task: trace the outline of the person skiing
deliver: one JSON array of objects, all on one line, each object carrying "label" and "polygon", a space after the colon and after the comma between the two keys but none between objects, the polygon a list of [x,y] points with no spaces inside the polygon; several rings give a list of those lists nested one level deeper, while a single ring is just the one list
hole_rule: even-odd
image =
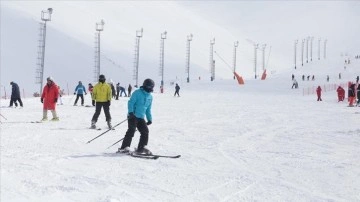
[{"label": "person skiing", "polygon": [[348,91],[349,107],[353,107],[354,106],[355,98],[355,85],[356,84],[352,83],[351,84],[349,87]]},{"label": "person skiing", "polygon": [[[148,125],[152,125],[152,114],[151,112],[153,96],[151,94],[153,91],[155,84],[153,80],[148,78],[144,80],[143,85],[132,94],[128,102],[128,128],[124,138],[121,146],[118,150],[119,153],[130,153],[130,148],[131,142],[137,128],[141,135],[136,152],[139,153],[150,155],[152,154],[150,150],[147,147],[149,136],[149,132]],[[144,120],[146,115],[147,122]]]},{"label": "person skiing", "polygon": [[338,98],[338,102],[343,101],[345,96],[345,91],[340,85],[337,89]]},{"label": "person skiing", "polygon": [[99,82],[95,85],[93,89],[92,100],[92,104],[94,107],[96,102],[96,109],[91,121],[91,129],[95,129],[96,127],[96,123],[100,114],[102,107],[104,110],[106,121],[109,129],[113,128],[112,127],[111,122],[110,108],[112,96],[112,92],[111,87],[107,82],[106,84],[106,79],[104,75],[100,75],[99,78]]},{"label": "person skiing", "polygon": [[291,88],[293,89],[295,86],[295,90],[296,89],[298,85],[296,79],[294,79],[293,82],[293,84]]},{"label": "person skiing", "polygon": [[120,83],[117,83],[116,86],[116,100],[120,99],[119,98],[120,88]]},{"label": "person skiing", "polygon": [[357,102],[357,106],[360,106],[360,86],[358,83],[357,90],[357,100],[358,98]]},{"label": "person skiing", "polygon": [[48,77],[47,80],[47,84],[44,86],[43,91],[41,97],[41,103],[43,103],[43,117],[42,121],[47,121],[48,119],[47,115],[47,111],[50,110],[52,114],[53,118],[52,117],[51,121],[59,121],[59,117],[57,116],[56,109],[56,105],[59,95],[59,90],[52,77]]},{"label": "person skiing", "polygon": [[176,82],[175,89],[175,91],[174,96],[178,95],[178,97],[180,97],[179,93],[180,87]]},{"label": "person skiing", "polygon": [[11,80],[10,84],[12,87],[12,91],[11,96],[10,103],[9,107],[12,107],[14,102],[16,108],[18,106],[17,101],[19,101],[20,106],[23,107],[23,105],[20,94],[20,90],[18,84],[12,81]]},{"label": "person skiing", "polygon": [[[60,86],[58,86],[59,94],[59,98],[58,96],[59,100],[57,101],[60,101],[60,105],[63,105],[62,98],[63,93],[64,95],[64,90],[62,90],[61,91]],[[58,103],[58,105],[59,105],[59,104]]]},{"label": "person skiing", "polygon": [[129,84],[128,89],[128,97],[130,97],[131,96],[132,88],[131,84]]},{"label": "person skiing", "polygon": [[[92,84],[90,82],[88,85],[88,92],[89,92],[91,96],[91,100],[92,98],[93,92],[93,88],[94,88]],[[95,106],[95,103],[92,105]]]},{"label": "person skiing", "polygon": [[123,92],[125,96],[126,98],[127,96],[127,95],[125,91],[125,88],[121,86],[120,87],[120,97],[122,97]]},{"label": "person skiing", "polygon": [[321,92],[322,90],[320,86],[318,86],[316,90],[317,96],[317,101],[322,101],[321,96]]},{"label": "person skiing", "polygon": [[76,94],[77,96],[75,100],[74,105],[75,107],[77,104],[77,102],[80,96],[81,99],[81,105],[84,106],[84,92],[86,96],[87,93],[86,90],[84,86],[80,80],[78,83],[78,84],[75,89],[74,95]]},{"label": "person skiing", "polygon": [[112,80],[110,79],[109,85],[110,85],[112,93],[112,98],[116,99],[116,90],[114,85],[113,84]]}]

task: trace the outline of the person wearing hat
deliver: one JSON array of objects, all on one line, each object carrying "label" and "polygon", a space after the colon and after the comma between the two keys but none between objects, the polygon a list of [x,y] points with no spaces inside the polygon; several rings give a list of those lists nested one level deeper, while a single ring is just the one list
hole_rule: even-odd
[{"label": "person wearing hat", "polygon": [[[153,91],[155,85],[153,79],[145,79],[142,86],[138,89],[134,91],[130,98],[128,102],[128,128],[124,138],[121,146],[118,150],[119,153],[130,153],[130,148],[131,142],[137,128],[140,133],[140,137],[137,149],[136,150],[137,153],[151,155],[152,153],[147,147],[149,136],[149,132],[148,125],[152,124],[152,115],[151,111],[153,98],[151,94]],[[147,121],[148,122],[144,121],[146,116]]]},{"label": "person wearing hat", "polygon": [[52,117],[51,121],[59,121],[59,117],[57,116],[56,109],[56,104],[58,100],[59,95],[59,91],[58,87],[55,83],[53,78],[52,77],[48,77],[47,80],[47,84],[44,86],[43,91],[41,97],[41,103],[43,103],[43,117],[42,121],[47,121],[48,119],[47,115],[47,111],[50,110],[52,114],[53,118]]},{"label": "person wearing hat", "polygon": [[75,100],[74,105],[75,107],[77,104],[77,102],[80,96],[81,99],[81,105],[84,106],[84,92],[86,96],[87,93],[86,90],[84,86],[80,80],[78,83],[78,84],[75,89],[74,95],[76,94],[77,96]]},{"label": "person wearing hat", "polygon": [[94,129],[96,128],[96,123],[100,114],[102,107],[104,110],[107,124],[110,130],[111,129],[112,129],[111,121],[110,108],[112,96],[112,92],[111,87],[107,82],[106,84],[106,79],[104,75],[100,75],[99,78],[99,82],[94,86],[92,94],[92,103],[94,106],[96,102],[96,109],[91,121],[91,128]]},{"label": "person wearing hat", "polygon": [[19,101],[20,106],[23,107],[23,105],[20,94],[20,90],[18,84],[12,81],[10,83],[11,87],[12,85],[12,90],[10,103],[9,107],[12,107],[14,102],[16,108],[18,106],[17,101]]}]

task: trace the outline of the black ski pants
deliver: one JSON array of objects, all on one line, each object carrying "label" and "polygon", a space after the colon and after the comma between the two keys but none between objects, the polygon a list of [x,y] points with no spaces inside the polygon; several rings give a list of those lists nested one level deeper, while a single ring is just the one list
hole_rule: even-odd
[{"label": "black ski pants", "polygon": [[17,108],[17,106],[18,106],[16,102],[19,101],[20,106],[23,107],[23,104],[21,98],[11,98],[10,103],[10,107],[14,106],[13,105],[13,102]]},{"label": "black ski pants", "polygon": [[140,149],[144,148],[148,143],[149,131],[146,123],[144,119],[136,118],[130,118],[132,119],[128,119],[128,129],[125,136],[122,144],[121,149],[123,149],[126,147],[130,147],[132,139],[135,133],[136,129],[137,128],[141,135],[140,138],[139,143],[137,148]]},{"label": "black ski pants", "polygon": [[81,105],[84,105],[84,98],[83,94],[77,94],[77,95],[74,105],[76,105],[79,98],[80,96],[81,100]]},{"label": "black ski pants", "polygon": [[96,102],[96,107],[95,112],[92,119],[92,122],[97,122],[99,116],[101,112],[101,108],[105,109],[104,110],[105,115],[107,123],[109,121],[111,121],[110,108],[110,102]]}]

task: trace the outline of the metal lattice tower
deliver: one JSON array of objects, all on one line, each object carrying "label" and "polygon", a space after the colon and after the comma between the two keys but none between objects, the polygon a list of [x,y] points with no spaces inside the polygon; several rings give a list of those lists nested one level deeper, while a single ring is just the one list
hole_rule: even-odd
[{"label": "metal lattice tower", "polygon": [[320,60],[320,48],[321,38],[319,38],[318,41],[318,60]]},{"label": "metal lattice tower", "polygon": [[304,56],[303,58],[304,54],[304,47],[305,39],[302,39],[302,45],[301,49],[302,47],[301,55],[302,67],[304,63],[303,62]]},{"label": "metal lattice tower", "polygon": [[262,61],[262,70],[265,71],[265,54],[266,44],[263,44],[262,47],[262,58],[263,56]]},{"label": "metal lattice tower", "polygon": [[164,87],[164,41],[166,38],[167,33],[166,31],[163,33],[161,33],[160,48],[160,61],[159,74],[161,77],[161,89],[165,88]]},{"label": "metal lattice tower", "polygon": [[297,48],[298,40],[295,40],[294,47],[294,60],[295,70],[296,68],[296,61],[297,57],[296,59],[297,53]]},{"label": "metal lattice tower", "polygon": [[187,83],[191,82],[190,81],[190,43],[192,40],[193,35],[191,34],[187,36],[187,40],[186,53],[186,67],[187,79]]},{"label": "metal lattice tower", "polygon": [[211,77],[211,81],[213,81],[215,78],[215,62],[213,58],[213,47],[215,43],[215,38],[211,40],[210,41],[210,58],[209,60],[211,61],[209,61]]},{"label": "metal lattice tower", "polygon": [[309,50],[308,52],[309,47],[309,43],[310,37],[307,37],[306,40],[306,63],[308,63],[308,54]]},{"label": "metal lattice tower", "polygon": [[94,63],[95,61],[94,76],[94,80],[95,82],[98,80],[101,70],[101,65],[100,63],[101,59],[100,52],[101,54],[100,47],[100,34],[102,30],[103,32],[104,26],[104,20],[101,20],[101,22],[96,23],[96,27],[95,28],[97,32],[95,34],[95,56]]},{"label": "metal lattice tower", "polygon": [[137,30],[136,33],[135,49],[134,56],[134,63],[133,78],[135,81],[135,86],[138,86],[138,76],[139,60],[140,43],[140,39],[143,35],[143,28],[140,29],[142,30]]},{"label": "metal lattice tower", "polygon": [[233,72],[234,74],[233,79],[235,80],[236,65],[236,60],[237,52],[237,48],[239,43],[237,40],[235,43],[234,41],[234,45],[233,58]]},{"label": "metal lattice tower", "polygon": [[255,79],[257,79],[257,50],[259,46],[259,44],[254,44],[254,65]]},{"label": "metal lattice tower", "polygon": [[324,42],[324,59],[326,59],[326,49],[327,39],[325,39]]},{"label": "metal lattice tower", "polygon": [[46,10],[41,11],[41,20],[45,22],[41,23],[40,22],[39,34],[38,49],[37,60],[36,79],[36,83],[39,84],[40,84],[40,91],[39,89],[40,95],[42,94],[43,82],[44,69],[45,53],[46,32],[46,23],[47,21],[51,21],[51,15],[53,11],[53,9],[51,8],[49,8]]},{"label": "metal lattice tower", "polygon": [[310,51],[311,61],[312,61],[313,56],[312,58],[313,54],[313,41],[314,37],[312,37],[310,38],[311,42],[310,40],[311,44],[310,42],[311,46],[310,47]]}]

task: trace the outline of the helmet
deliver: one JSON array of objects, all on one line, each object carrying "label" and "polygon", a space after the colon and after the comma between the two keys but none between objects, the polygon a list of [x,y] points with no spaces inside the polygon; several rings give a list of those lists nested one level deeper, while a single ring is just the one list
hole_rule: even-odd
[{"label": "helmet", "polygon": [[148,78],[149,79],[145,79],[143,83],[143,86],[142,86],[145,91],[148,92],[153,92],[153,87],[154,89],[155,84],[153,80]]},{"label": "helmet", "polygon": [[99,82],[105,82],[106,79],[104,75],[102,73],[99,77]]},{"label": "helmet", "polygon": [[52,81],[53,82],[54,81],[53,77],[49,76],[47,79],[47,81]]}]

